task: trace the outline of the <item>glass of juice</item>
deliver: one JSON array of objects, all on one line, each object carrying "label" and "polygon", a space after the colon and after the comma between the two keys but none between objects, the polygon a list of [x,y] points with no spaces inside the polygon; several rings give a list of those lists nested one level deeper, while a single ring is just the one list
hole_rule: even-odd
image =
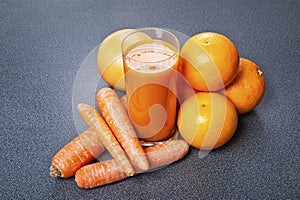
[{"label": "glass of juice", "polygon": [[122,51],[126,88],[126,93],[128,101],[128,114],[139,138],[145,146],[149,144],[154,144],[157,142],[163,142],[172,139],[176,134],[176,111],[177,107],[176,86],[176,81],[179,59],[179,43],[177,38],[171,32],[157,28],[144,28],[131,33],[125,37],[122,43]]}]

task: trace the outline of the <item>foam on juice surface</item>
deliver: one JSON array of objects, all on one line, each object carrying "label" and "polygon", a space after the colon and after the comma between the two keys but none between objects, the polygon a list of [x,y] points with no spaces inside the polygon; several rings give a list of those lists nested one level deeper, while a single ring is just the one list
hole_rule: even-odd
[{"label": "foam on juice surface", "polygon": [[137,71],[145,73],[154,73],[158,72],[163,71],[170,68],[174,65],[176,64],[177,59],[175,55],[175,54],[176,53],[166,46],[158,43],[151,43],[147,44],[143,44],[135,47],[128,52],[126,58],[126,62],[127,66],[136,71]]}]

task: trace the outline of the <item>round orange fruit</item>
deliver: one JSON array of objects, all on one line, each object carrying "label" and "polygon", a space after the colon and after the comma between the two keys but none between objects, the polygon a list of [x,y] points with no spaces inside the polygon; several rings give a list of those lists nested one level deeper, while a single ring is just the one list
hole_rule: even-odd
[{"label": "round orange fruit", "polygon": [[264,95],[265,89],[265,80],[261,70],[255,63],[250,60],[244,58],[240,58],[240,65],[237,74],[234,80],[225,88],[225,92],[226,96],[235,106],[237,110],[238,114],[244,114],[252,110],[259,104],[262,99]]},{"label": "round orange fruit", "polygon": [[[102,78],[110,85],[120,90],[125,90],[124,70],[123,67],[122,53],[121,44],[124,38],[129,34],[137,30],[134,29],[122,29],[114,32],[105,38],[101,44],[98,49],[97,58],[97,64],[98,70]],[[134,39],[138,41],[140,39],[147,39],[150,37],[142,33],[137,35]]]},{"label": "round orange fruit", "polygon": [[219,93],[211,92],[199,92],[194,95],[188,98],[181,106],[179,110],[177,121],[177,125],[180,133],[184,140],[188,142],[192,146],[199,149],[205,150],[209,150],[217,148],[225,144],[233,135],[237,127],[238,122],[238,118],[236,110],[233,104],[223,95]]},{"label": "round orange fruit", "polygon": [[236,47],[230,39],[223,35],[217,33],[211,32],[205,32],[193,36],[189,39],[184,44],[180,53],[181,61],[181,66],[179,70],[191,84],[194,89],[201,91],[216,91],[222,89],[232,81],[237,71],[239,64],[239,56],[238,51]]}]

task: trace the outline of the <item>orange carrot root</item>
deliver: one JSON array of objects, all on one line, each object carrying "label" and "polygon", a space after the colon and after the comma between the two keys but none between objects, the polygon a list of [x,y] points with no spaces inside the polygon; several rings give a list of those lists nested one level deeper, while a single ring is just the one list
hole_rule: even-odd
[{"label": "orange carrot root", "polygon": [[149,169],[149,166],[147,158],[138,138],[134,128],[132,125],[125,109],[117,95],[112,89],[108,88],[103,88],[99,90],[96,96],[97,102],[100,109],[105,120],[113,132],[115,136],[127,154],[130,159],[133,166],[138,169],[144,170],[144,171]]},{"label": "orange carrot root", "polygon": [[[93,188],[115,182],[127,178],[126,174],[122,170],[119,166],[118,163],[113,160],[107,160],[105,161],[99,162],[92,164],[87,165],[78,170],[75,175],[75,180],[77,184],[80,188],[86,188],[84,189]],[[181,140],[174,140],[168,142],[164,144],[160,144],[152,147],[144,148],[150,165],[150,169],[154,169],[158,167],[170,164],[184,157],[187,153],[189,149],[189,145],[185,141]],[[145,171],[135,171],[138,173],[141,173]]]},{"label": "orange carrot root", "polygon": [[110,153],[115,160],[121,167],[128,176],[130,176],[134,175],[134,170],[126,155],[124,151],[114,136],[111,130],[95,108],[89,105],[85,104],[79,104],[78,106],[78,110],[83,120],[91,127],[96,131],[99,133],[102,142],[105,147]]},{"label": "orange carrot root", "polygon": [[99,134],[91,129],[88,129],[75,138],[56,153],[52,160],[52,165],[50,168],[50,175],[54,177],[60,177],[67,178],[73,176],[76,172],[79,169],[83,166],[89,163],[102,153],[105,149],[100,139]]},{"label": "orange carrot root", "polygon": [[151,147],[145,148],[145,150],[147,157],[149,161],[150,169],[154,169],[158,167],[170,164],[184,157],[187,153],[189,149],[189,145],[183,140],[174,140],[161,144]]},{"label": "orange carrot root", "polygon": [[102,185],[111,183],[124,179],[128,177],[120,168],[116,161],[112,159],[113,160],[107,160],[84,166],[76,172],[75,179],[76,182],[79,187],[87,189],[92,188],[94,188]]}]

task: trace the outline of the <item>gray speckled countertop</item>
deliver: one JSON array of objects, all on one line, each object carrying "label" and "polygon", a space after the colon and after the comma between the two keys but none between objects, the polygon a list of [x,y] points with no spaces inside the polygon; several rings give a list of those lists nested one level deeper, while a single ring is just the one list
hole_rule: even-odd
[{"label": "gray speckled countertop", "polygon": [[[230,0],[226,1],[95,1],[4,1],[0,2],[0,117],[1,166],[0,173],[0,199],[97,199],[101,198],[132,199],[148,198],[155,199],[211,198],[258,199],[296,199],[300,199],[299,184],[300,180],[299,157],[299,84],[299,48],[300,44],[299,35],[300,4],[298,0],[284,1],[247,1]],[[234,137],[223,147],[211,152],[203,158],[198,158],[198,150],[191,148],[189,154],[182,160],[160,170],[135,176],[116,183],[90,190],[84,190],[77,187],[73,178],[64,180],[51,178],[48,173],[52,157],[59,149],[78,134],[73,118],[72,99],[73,89],[77,73],[86,56],[111,32],[124,28],[150,27],[149,26],[172,29],[191,36],[199,32],[212,31],[226,35],[235,43],[241,56],[255,61],[263,70],[266,80],[266,91],[263,101],[254,111],[239,117],[239,125]],[[106,84],[100,81],[100,87]]]}]

